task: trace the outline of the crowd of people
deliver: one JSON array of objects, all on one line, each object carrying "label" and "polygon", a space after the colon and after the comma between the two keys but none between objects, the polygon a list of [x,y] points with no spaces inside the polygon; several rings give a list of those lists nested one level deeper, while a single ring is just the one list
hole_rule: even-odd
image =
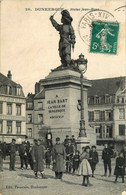
[{"label": "crowd of people", "polygon": [[[50,132],[47,133],[46,138],[47,143],[45,148],[40,139],[34,139],[34,143],[32,147],[26,135],[25,140],[20,145],[16,146],[16,140],[12,138],[12,142],[7,146],[6,142],[0,144],[0,171],[3,171],[3,160],[5,160],[7,155],[11,156],[10,157],[10,163],[9,170],[14,172],[15,166],[17,150],[20,157],[20,167],[23,171],[23,168],[28,169],[28,165],[30,165],[30,169],[34,171],[35,178],[38,178],[38,174],[40,171],[40,174],[43,179],[47,179],[47,178],[44,172],[44,167],[49,168],[52,164],[52,169],[55,173],[55,179],[62,179],[64,172],[75,175],[75,174],[83,176],[83,180],[82,185],[85,186],[91,186],[89,179],[91,177],[95,177],[95,172],[96,166],[99,161],[99,156],[95,144],[90,148],[89,146],[83,147],[81,153],[77,150],[76,141],[74,135],[70,138],[67,134],[63,143],[60,142],[60,137],[56,137],[56,143],[54,146],[52,143],[52,136]],[[102,157],[104,168],[104,176],[107,176],[107,168],[109,172],[109,177],[111,177],[112,170],[111,169],[111,159],[114,153],[112,148],[105,143],[102,153]],[[125,167],[125,153],[123,149],[119,154],[119,155],[116,159],[114,175],[115,175],[115,184],[120,175],[122,178],[122,183],[124,183]]]}]

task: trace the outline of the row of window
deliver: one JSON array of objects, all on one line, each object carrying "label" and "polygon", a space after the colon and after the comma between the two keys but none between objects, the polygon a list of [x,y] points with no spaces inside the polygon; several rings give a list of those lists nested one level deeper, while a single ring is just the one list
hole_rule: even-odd
[{"label": "row of window", "polygon": [[[88,112],[88,116],[89,122],[96,121],[112,121],[113,119],[113,111],[109,110],[111,111],[107,110],[109,111],[101,111],[98,110],[94,111],[90,111]],[[119,119],[125,119],[125,109],[124,108],[120,108],[119,111]]]},{"label": "row of window", "polygon": [[[6,133],[11,134],[13,133],[12,125],[12,121],[7,121],[7,124],[6,129],[7,129]],[[21,134],[21,123],[22,122],[18,121],[16,123],[16,132],[17,134]],[[3,121],[0,121],[0,133],[4,132],[3,131]]]},{"label": "row of window", "polygon": [[[7,112],[6,110],[7,115],[12,115],[12,103],[7,103]],[[21,115],[21,104],[16,104],[16,115]],[[0,114],[3,114],[3,102],[0,102]]]},{"label": "row of window", "polygon": [[[97,138],[112,138],[113,130],[112,131],[112,127],[113,126],[109,125],[108,126],[107,125],[105,130],[105,127],[106,126],[99,126],[95,128]],[[118,127],[119,131],[119,133],[118,131],[119,136],[125,136],[125,125],[119,125]]]},{"label": "row of window", "polygon": [[[27,102],[27,107],[28,109],[33,108],[33,102]],[[43,102],[38,102],[37,107],[39,109],[43,109]]]},{"label": "row of window", "polygon": [[[88,104],[107,104],[112,103],[112,96],[101,96],[103,97],[93,96],[95,97],[91,96],[93,97],[88,97]],[[125,103],[126,102],[126,98],[122,97],[117,97],[116,102],[119,103]]]},{"label": "row of window", "polygon": [[113,120],[113,113],[110,109],[110,111],[101,111],[98,110],[94,111],[89,111],[88,114],[88,118],[89,122],[96,121],[109,121]]},{"label": "row of window", "polygon": [[0,91],[2,94],[15,95],[20,96],[21,94],[21,88],[19,87],[6,86],[2,86],[0,87]]},{"label": "row of window", "polygon": [[[32,114],[28,114],[27,117],[27,123],[32,123],[33,121],[33,119]],[[38,123],[43,123],[43,114],[38,114]]]},{"label": "row of window", "polygon": [[112,96],[101,96],[103,97],[95,96],[91,96],[93,97],[88,97],[88,104],[105,104],[112,103]]}]

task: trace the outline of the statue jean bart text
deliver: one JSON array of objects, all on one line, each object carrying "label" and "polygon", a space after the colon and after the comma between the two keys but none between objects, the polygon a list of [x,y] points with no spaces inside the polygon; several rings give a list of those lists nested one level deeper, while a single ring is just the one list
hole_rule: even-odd
[{"label": "statue jean bart text", "polygon": [[73,19],[72,18],[67,10],[64,10],[60,13],[62,14],[61,23],[63,24],[58,24],[54,19],[52,15],[50,18],[51,22],[53,26],[54,26],[57,31],[59,31],[60,36],[59,45],[59,57],[60,55],[62,65],[65,67],[69,66],[71,62],[71,46],[74,51],[75,39],[75,35],[74,30],[71,24]]}]

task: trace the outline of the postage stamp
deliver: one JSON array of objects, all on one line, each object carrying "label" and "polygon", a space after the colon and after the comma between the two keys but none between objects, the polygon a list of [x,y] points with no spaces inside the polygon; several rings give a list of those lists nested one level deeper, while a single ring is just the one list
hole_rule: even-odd
[{"label": "postage stamp", "polygon": [[92,29],[92,21],[97,21],[112,22],[117,22],[117,21],[114,15],[109,12],[108,11],[99,9],[100,10],[95,10],[87,12],[84,16],[80,19],[78,27],[78,30],[80,37],[86,45],[90,46],[91,35]]},{"label": "postage stamp", "polygon": [[92,24],[91,43],[90,41],[90,52],[100,53],[115,54],[117,53],[117,43],[118,39],[119,23],[115,22],[109,22],[97,21],[93,21]]}]

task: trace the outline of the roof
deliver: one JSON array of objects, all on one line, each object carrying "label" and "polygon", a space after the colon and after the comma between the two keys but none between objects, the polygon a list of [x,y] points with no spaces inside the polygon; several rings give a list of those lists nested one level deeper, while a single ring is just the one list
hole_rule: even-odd
[{"label": "roof", "polygon": [[[1,73],[0,74],[0,94],[4,94],[8,95],[15,96],[25,97],[23,92],[22,87],[20,84],[18,84],[10,79],[6,76]],[[6,86],[8,86],[12,89],[11,92],[12,93],[7,94]],[[17,94],[16,89],[16,88],[20,88],[21,90],[20,91],[20,95]]]},{"label": "roof", "polygon": [[33,102],[34,100],[35,94],[29,93],[28,94],[26,98],[26,101],[29,102]]},{"label": "roof", "polygon": [[111,95],[116,93],[120,86],[121,86],[122,80],[123,82],[126,78],[126,76],[122,77],[108,78],[103,79],[91,80],[92,82],[92,87],[88,89],[88,96],[94,96],[96,95],[101,96],[107,94]]},{"label": "roof", "polygon": [[13,87],[18,87],[22,88],[21,85],[16,83],[1,73],[0,74],[0,85],[9,85]]},{"label": "roof", "polygon": [[39,93],[35,95],[34,99],[45,99],[45,89],[42,89]]}]

